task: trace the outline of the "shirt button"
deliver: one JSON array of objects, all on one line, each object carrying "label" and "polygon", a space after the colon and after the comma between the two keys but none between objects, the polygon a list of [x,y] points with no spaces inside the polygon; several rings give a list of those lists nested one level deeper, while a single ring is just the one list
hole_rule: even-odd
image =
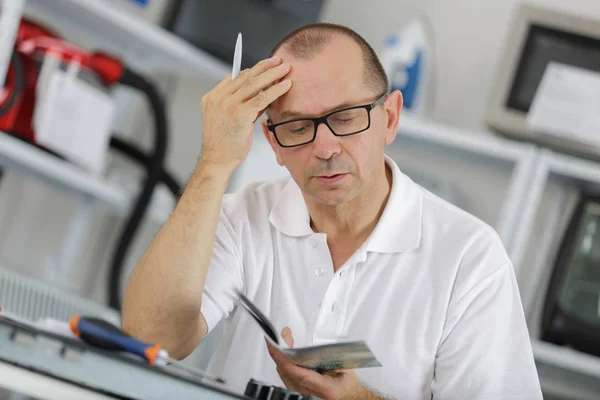
[{"label": "shirt button", "polygon": [[323,276],[325,272],[323,268],[316,268],[315,271],[315,275],[319,277]]},{"label": "shirt button", "polygon": [[334,312],[337,305],[337,302],[333,302],[332,304],[331,311]]},{"label": "shirt button", "polygon": [[311,245],[313,248],[317,248],[319,244],[317,240],[313,240],[311,241]]},{"label": "shirt button", "polygon": [[342,277],[343,275],[343,271],[340,271],[339,276]]}]

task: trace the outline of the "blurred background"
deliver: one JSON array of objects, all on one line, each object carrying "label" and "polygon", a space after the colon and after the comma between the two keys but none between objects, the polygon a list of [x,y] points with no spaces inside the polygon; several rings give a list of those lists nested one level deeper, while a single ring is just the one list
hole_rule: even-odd
[{"label": "blurred background", "polygon": [[[321,21],[345,24],[363,36],[379,54],[393,88],[402,90],[406,101],[397,139],[386,151],[413,180],[492,225],[498,231],[512,259],[517,275],[541,382],[547,399],[600,399],[600,164],[600,5],[597,0],[371,0],[0,0],[0,81],[4,83],[0,103],[0,306],[28,320],[48,315],[63,320],[76,310],[118,321],[123,288],[132,269],[174,207],[175,200],[193,172],[202,150],[202,118],[199,99],[230,71],[237,34],[243,32],[243,69],[263,58],[282,36],[305,23]],[[288,171],[278,166],[262,133],[257,128],[251,152],[230,182],[230,193],[253,181],[284,177]],[[185,363],[204,368],[219,336],[218,328]],[[114,79],[119,59],[128,69],[127,79]]]}]

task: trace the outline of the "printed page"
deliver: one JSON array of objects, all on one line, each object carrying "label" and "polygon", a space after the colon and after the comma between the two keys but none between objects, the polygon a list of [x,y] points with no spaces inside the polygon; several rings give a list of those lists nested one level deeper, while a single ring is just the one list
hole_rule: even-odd
[{"label": "printed page", "polygon": [[589,70],[557,63],[550,63],[547,67],[529,112],[527,120],[528,127],[531,131],[594,146],[600,147],[600,74]]}]

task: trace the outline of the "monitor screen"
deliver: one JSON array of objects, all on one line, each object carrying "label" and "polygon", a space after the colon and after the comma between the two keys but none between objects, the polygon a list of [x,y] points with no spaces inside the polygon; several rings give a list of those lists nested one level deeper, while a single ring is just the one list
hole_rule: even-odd
[{"label": "monitor screen", "polygon": [[591,38],[538,25],[532,25],[529,30],[528,37],[521,56],[515,79],[506,104],[509,108],[527,113],[532,103],[548,62],[557,62],[600,72],[600,38]]},{"label": "monitor screen", "polygon": [[166,29],[205,51],[228,63],[232,63],[237,35],[240,31],[243,36],[242,68],[249,68],[266,57],[275,44],[288,33],[300,26],[317,21],[324,1],[320,0],[299,1],[295,0],[176,0],[166,21]]}]

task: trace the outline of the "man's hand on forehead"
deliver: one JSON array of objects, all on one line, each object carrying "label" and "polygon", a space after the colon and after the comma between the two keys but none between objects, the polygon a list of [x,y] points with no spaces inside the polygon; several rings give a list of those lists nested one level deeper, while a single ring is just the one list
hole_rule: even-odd
[{"label": "man's hand on forehead", "polygon": [[231,170],[238,166],[247,156],[250,146],[254,123],[264,112],[267,107],[290,89],[292,82],[286,78],[290,70],[289,64],[285,63],[278,57],[272,57],[259,63],[250,69],[243,70],[236,79],[232,80],[229,74],[201,99],[201,104],[203,119],[203,159]]}]

